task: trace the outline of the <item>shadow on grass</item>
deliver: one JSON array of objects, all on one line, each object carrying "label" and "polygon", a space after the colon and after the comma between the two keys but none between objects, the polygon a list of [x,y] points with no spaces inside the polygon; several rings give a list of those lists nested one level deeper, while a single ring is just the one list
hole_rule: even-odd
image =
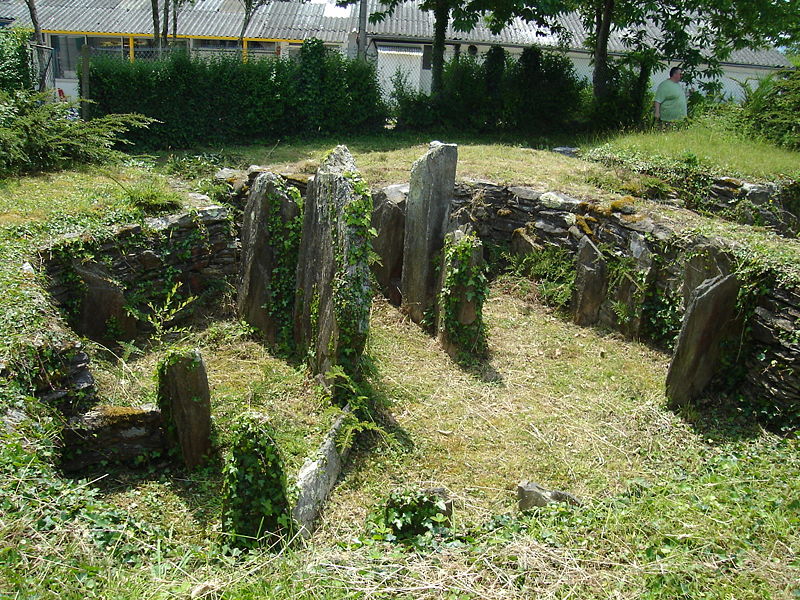
[{"label": "shadow on grass", "polygon": [[754,416],[742,410],[736,400],[720,394],[703,399],[698,405],[683,405],[672,410],[691,426],[695,432],[711,443],[720,444],[736,441],[745,441],[759,437],[767,426]]}]

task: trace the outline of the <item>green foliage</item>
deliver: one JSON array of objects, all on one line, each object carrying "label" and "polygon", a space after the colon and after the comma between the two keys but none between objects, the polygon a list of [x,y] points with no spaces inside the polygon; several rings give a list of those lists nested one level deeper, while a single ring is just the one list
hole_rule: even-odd
[{"label": "green foliage", "polygon": [[787,70],[759,80],[757,87],[753,90],[744,85],[746,96],[743,108],[743,117],[750,129],[776,144],[794,149],[800,149],[800,121],[797,116],[800,112],[800,70]]},{"label": "green foliage", "polygon": [[[689,209],[702,210],[707,208],[711,200],[710,195],[711,186],[715,178],[721,175],[719,169],[698,158],[697,153],[685,152],[679,157],[652,155],[634,148],[616,148],[610,144],[605,144],[592,149],[586,153],[586,157],[612,167],[621,167],[662,180],[677,190]],[[654,193],[666,193],[668,189],[653,182]]]},{"label": "green foliage", "polygon": [[31,34],[31,30],[16,28],[0,28],[0,92],[10,92],[20,90],[31,90],[34,86],[34,70],[31,53],[28,44]]},{"label": "green foliage", "polygon": [[255,139],[275,139],[290,135],[363,132],[382,127],[385,115],[374,67],[344,58],[340,53],[327,50],[319,40],[309,40],[304,43],[298,60],[273,58],[253,59],[244,62],[238,57],[220,57],[213,60],[194,58],[178,51],[161,60],[132,62],[113,57],[93,58],[90,73],[95,114],[136,111],[159,120],[147,134],[133,137],[133,141],[144,146],[166,148],[225,142],[251,142]]},{"label": "green foliage", "polygon": [[298,215],[286,222],[281,215],[281,203],[278,197],[268,198],[269,208],[266,236],[273,241],[275,249],[273,256],[274,262],[269,280],[267,312],[277,325],[277,344],[289,350],[293,343],[293,311],[296,295],[296,271],[303,219],[303,200],[296,187],[287,185],[284,180],[281,185],[283,193],[290,197],[298,207]]},{"label": "green foliage", "polygon": [[29,172],[57,170],[84,163],[101,163],[121,158],[123,154],[114,150],[114,146],[124,141],[122,137],[135,128],[146,127],[152,120],[135,114],[111,114],[87,121],[75,117],[75,103],[53,102],[50,94],[18,91],[10,94],[0,93],[0,177]]},{"label": "green foliage", "polygon": [[291,536],[293,527],[287,498],[286,481],[282,458],[265,423],[257,415],[245,414],[234,425],[231,447],[225,461],[222,495],[222,525],[224,533],[229,536],[228,546],[240,548],[253,548],[265,545],[272,547],[285,543]]},{"label": "green foliage", "polygon": [[[440,327],[444,331],[448,341],[453,344],[462,352],[482,356],[487,352],[488,347],[485,324],[483,318],[483,305],[488,295],[488,282],[486,276],[486,268],[483,262],[477,262],[472,258],[479,243],[474,233],[468,233],[457,241],[451,235],[445,238],[444,254],[445,276],[439,297]],[[474,321],[468,324],[460,323],[459,316],[464,301],[473,303],[476,317]]]},{"label": "green foliage", "polygon": [[419,543],[419,538],[448,533],[451,518],[447,516],[448,508],[442,495],[443,490],[400,489],[391,492],[386,502],[383,517],[384,526],[392,533],[384,536],[387,541],[392,541],[396,540],[408,543]]},{"label": "green foliage", "polygon": [[501,129],[526,134],[561,130],[569,126],[580,106],[583,84],[577,75],[570,59],[561,53],[546,51],[534,45],[524,50],[518,61],[513,60],[499,47],[490,49],[483,61],[462,54],[446,63],[444,68],[442,93],[437,99],[411,90],[405,76],[398,72],[393,79],[394,89],[393,93],[398,129],[423,130],[444,126],[462,131],[490,131]]},{"label": "green foliage", "polygon": [[599,99],[593,96],[590,102],[590,129],[600,130],[639,125],[647,121],[650,116],[653,96],[650,90],[650,70],[641,66],[637,70],[635,66],[620,63],[610,62],[609,67],[608,94],[604,97]]},{"label": "green foliage", "polygon": [[369,263],[373,258],[372,239],[377,234],[371,225],[373,201],[368,185],[357,173],[344,174],[351,181],[355,198],[344,207],[342,232],[336,226],[332,232],[336,251],[336,270],[332,284],[334,310],[338,332],[338,351],[335,364],[341,365],[350,376],[358,377],[360,358],[366,344],[373,293],[372,289]]},{"label": "green foliage", "polygon": [[127,307],[127,311],[137,319],[150,325],[153,329],[153,337],[157,340],[161,340],[171,327],[176,318],[196,300],[196,296],[181,297],[179,293],[181,282],[175,282],[171,287],[167,288],[163,302],[158,303],[154,300],[147,302],[146,309],[140,309],[134,306]]},{"label": "green foliage", "polygon": [[155,177],[147,177],[130,184],[124,184],[118,179],[110,175],[106,175],[122,188],[128,202],[145,213],[150,214],[173,211],[181,207],[182,199],[180,195],[169,187],[163,180]]},{"label": "green foliage", "polygon": [[506,101],[507,127],[513,131],[533,133],[563,129],[575,116],[581,102],[581,91],[584,86],[575,71],[572,61],[564,54],[547,51],[535,46],[524,49],[518,61],[507,68],[505,87],[507,91]]},{"label": "green foliage", "polygon": [[545,303],[560,308],[566,308],[571,300],[574,288],[575,272],[574,258],[566,249],[549,245],[523,256],[516,255],[511,257],[511,270],[517,275],[532,279],[536,282],[536,289],[539,297]]}]

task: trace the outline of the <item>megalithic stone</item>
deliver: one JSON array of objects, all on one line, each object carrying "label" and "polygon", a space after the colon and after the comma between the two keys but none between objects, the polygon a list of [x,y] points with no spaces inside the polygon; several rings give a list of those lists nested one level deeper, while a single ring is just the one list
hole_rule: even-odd
[{"label": "megalithic stone", "polygon": [[[270,342],[277,341],[280,331],[285,328],[291,333],[292,321],[291,313],[294,303],[296,260],[299,237],[292,239],[292,224],[299,218],[298,192],[293,193],[280,175],[266,172],[258,175],[253,182],[245,210],[241,236],[242,254],[237,306],[239,317],[250,325],[259,329]],[[287,273],[291,275],[290,285],[285,280]]]},{"label": "megalithic stone", "polygon": [[406,200],[409,188],[407,184],[396,184],[382,189],[373,196],[374,206],[372,217],[372,226],[378,234],[373,242],[374,251],[381,261],[372,264],[372,270],[384,296],[394,305],[400,305],[401,300],[400,287],[402,274],[405,227]]},{"label": "megalithic stone", "polygon": [[694,401],[719,370],[722,342],[727,339],[735,339],[741,331],[741,325],[737,320],[736,307],[739,285],[734,275],[728,275],[706,280],[695,289],[690,299],[666,379],[666,393],[670,406],[677,407]]},{"label": "megalithic stone", "polygon": [[357,172],[353,158],[345,146],[337,146],[320,166],[308,189],[297,268],[297,292],[294,315],[295,340],[299,348],[308,349],[310,369],[314,375],[325,375],[333,365],[341,365],[348,371],[355,369],[366,342],[371,304],[370,273],[369,269],[371,197]]},{"label": "megalithic stone", "polygon": [[211,430],[210,411],[210,393],[205,365],[198,350],[180,351],[169,352],[162,360],[158,369],[158,402],[170,442],[179,444],[184,462],[189,469],[193,468],[204,461],[210,449],[210,434]]},{"label": "megalithic stone", "polygon": [[579,243],[577,253],[575,285],[572,297],[573,320],[575,324],[583,326],[593,325],[597,322],[600,308],[605,299],[608,285],[607,267],[601,251],[595,245],[588,236],[584,236]]},{"label": "megalithic stone", "polygon": [[454,189],[457,158],[457,145],[432,142],[427,153],[413,163],[407,202],[404,247],[404,256],[401,283],[402,305],[413,321],[420,323],[427,311],[434,308],[438,289],[434,263],[443,247]]},{"label": "megalithic stone", "polygon": [[[458,229],[446,236],[445,249],[457,244],[468,244],[467,249],[461,257],[455,256],[448,261],[446,255],[443,261],[439,286],[442,294],[441,302],[437,309],[436,325],[437,339],[444,349],[454,359],[462,352],[479,356],[485,354],[487,345],[482,317],[483,295],[484,290],[478,288],[486,285],[483,273],[484,265],[483,246],[480,240],[468,231]],[[456,285],[449,289],[444,289],[450,273],[454,271],[464,274],[471,274],[475,284],[464,283]]]}]

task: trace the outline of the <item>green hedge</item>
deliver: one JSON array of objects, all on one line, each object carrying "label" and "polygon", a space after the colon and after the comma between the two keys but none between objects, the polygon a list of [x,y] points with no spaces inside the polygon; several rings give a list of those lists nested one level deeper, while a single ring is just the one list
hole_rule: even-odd
[{"label": "green hedge", "polygon": [[406,78],[401,74],[395,75],[393,97],[398,129],[422,130],[443,126],[462,131],[487,131],[506,130],[524,134],[559,131],[571,128],[582,113],[582,91],[587,84],[577,76],[570,59],[561,53],[544,51],[534,46],[523,50],[518,60],[511,57],[500,47],[491,47],[482,61],[470,56],[461,55],[446,63],[444,68],[442,95],[436,98],[411,90]]},{"label": "green hedge", "polygon": [[188,147],[196,144],[244,142],[297,135],[363,132],[383,127],[385,112],[374,67],[365,63],[347,59],[337,52],[327,50],[319,40],[310,40],[304,43],[297,60],[274,58],[254,59],[244,62],[238,57],[207,59],[193,58],[183,53],[176,53],[161,60],[129,62],[121,58],[93,57],[90,69],[90,86],[94,114],[139,113],[160,120],[145,132],[130,136],[132,141],[150,147]]},{"label": "green hedge", "polygon": [[28,45],[30,34],[29,30],[14,28],[0,29],[0,91],[9,92],[25,89],[32,89],[34,85],[32,57]]}]

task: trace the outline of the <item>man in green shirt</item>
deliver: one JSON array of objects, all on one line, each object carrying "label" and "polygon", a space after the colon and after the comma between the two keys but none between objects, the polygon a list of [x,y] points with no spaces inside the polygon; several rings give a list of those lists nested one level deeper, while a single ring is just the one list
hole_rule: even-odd
[{"label": "man in green shirt", "polygon": [[668,124],[674,124],[686,118],[687,114],[687,105],[686,96],[683,88],[679,83],[682,77],[683,72],[681,68],[677,67],[673,67],[670,71],[670,77],[659,84],[656,91],[654,105],[654,112],[656,120]]}]

